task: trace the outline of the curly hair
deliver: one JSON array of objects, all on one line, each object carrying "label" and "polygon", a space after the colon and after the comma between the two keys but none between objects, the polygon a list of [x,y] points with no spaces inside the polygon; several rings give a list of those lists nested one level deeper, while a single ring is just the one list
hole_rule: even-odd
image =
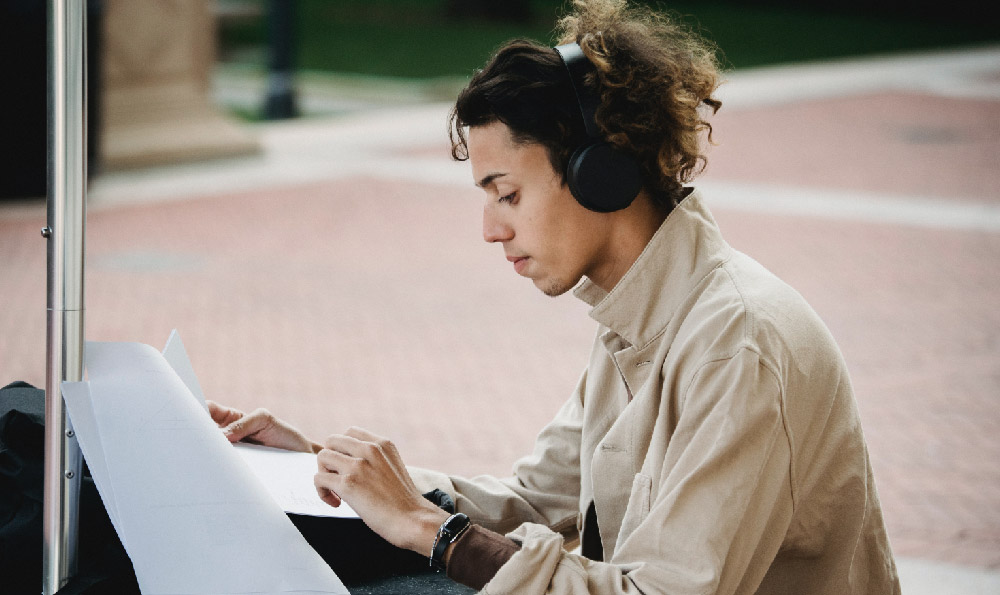
[{"label": "curly hair", "polygon": [[[717,113],[722,103],[712,96],[721,81],[715,46],[689,30],[675,18],[623,0],[573,0],[571,12],[559,20],[556,33],[559,44],[577,42],[596,70],[587,76],[585,84],[601,98],[594,118],[606,140],[638,161],[646,187],[655,202],[669,211],[683,195],[682,186],[701,172],[707,163],[699,137],[705,132],[712,142],[712,125],[704,118],[703,107]],[[551,166],[565,178],[566,167],[573,150],[587,139],[574,91],[557,52],[533,41],[515,40],[504,44],[459,94],[449,120],[452,155],[456,160],[469,159],[465,128],[501,121],[511,129],[515,143],[540,143],[548,149]]]}]

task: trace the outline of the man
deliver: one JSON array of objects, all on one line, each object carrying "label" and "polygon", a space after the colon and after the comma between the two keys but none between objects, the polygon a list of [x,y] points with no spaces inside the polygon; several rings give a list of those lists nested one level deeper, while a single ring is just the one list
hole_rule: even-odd
[{"label": "man", "polygon": [[[574,393],[537,439],[534,454],[518,462],[512,478],[471,480],[405,467],[393,443],[356,427],[316,444],[262,410],[248,415],[212,404],[212,416],[231,437],[318,453],[317,490],[331,506],[346,499],[371,528],[393,544],[428,556],[457,580],[490,593],[899,593],[899,587],[847,372],[832,337],[800,295],[723,240],[700,192],[684,186],[703,164],[699,136],[710,127],[698,110],[716,108],[717,71],[711,49],[663,16],[613,0],[580,1],[561,23],[564,44],[554,49],[523,41],[506,44],[458,97],[453,115],[453,155],[470,160],[476,185],[485,192],[483,239],[501,245],[514,270],[553,297],[574,288],[600,326],[588,367]],[[421,495],[432,488],[449,494],[459,514],[449,515]]]}]

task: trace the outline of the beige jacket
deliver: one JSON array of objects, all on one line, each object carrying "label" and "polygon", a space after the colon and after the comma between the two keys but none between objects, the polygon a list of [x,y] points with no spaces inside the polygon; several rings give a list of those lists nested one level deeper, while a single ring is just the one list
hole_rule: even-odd
[{"label": "beige jacket", "polygon": [[[852,390],[843,358],[827,329],[798,293],[725,242],[697,190],[670,215],[629,271],[609,295],[585,280],[575,294],[592,306],[591,316],[601,324],[588,367],[574,393],[539,436],[533,454],[516,463],[513,478],[458,478],[416,469],[417,485],[442,488],[456,498],[457,508],[491,530],[503,532],[523,545],[482,591],[493,594],[579,593],[708,594],[894,594],[899,587]],[[591,501],[595,506],[605,562],[593,561],[565,549],[580,530]]]}]

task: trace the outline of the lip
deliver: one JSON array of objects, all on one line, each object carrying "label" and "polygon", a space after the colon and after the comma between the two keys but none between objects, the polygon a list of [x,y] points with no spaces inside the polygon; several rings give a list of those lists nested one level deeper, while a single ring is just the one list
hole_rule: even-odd
[{"label": "lip", "polygon": [[515,270],[518,274],[522,274],[522,272],[527,265],[528,257],[524,256],[507,256],[507,260],[513,264]]}]

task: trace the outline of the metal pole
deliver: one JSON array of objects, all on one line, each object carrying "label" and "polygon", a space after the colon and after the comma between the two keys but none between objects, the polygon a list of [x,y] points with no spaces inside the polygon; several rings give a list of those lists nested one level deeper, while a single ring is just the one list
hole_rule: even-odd
[{"label": "metal pole", "polygon": [[76,571],[79,492],[82,458],[71,424],[66,414],[61,393],[61,382],[83,380],[83,332],[85,205],[86,183],[86,93],[85,46],[86,3],[82,0],[49,0],[48,29],[48,218],[42,235],[48,239],[48,273],[45,450],[43,518],[43,595],[54,595]]}]

